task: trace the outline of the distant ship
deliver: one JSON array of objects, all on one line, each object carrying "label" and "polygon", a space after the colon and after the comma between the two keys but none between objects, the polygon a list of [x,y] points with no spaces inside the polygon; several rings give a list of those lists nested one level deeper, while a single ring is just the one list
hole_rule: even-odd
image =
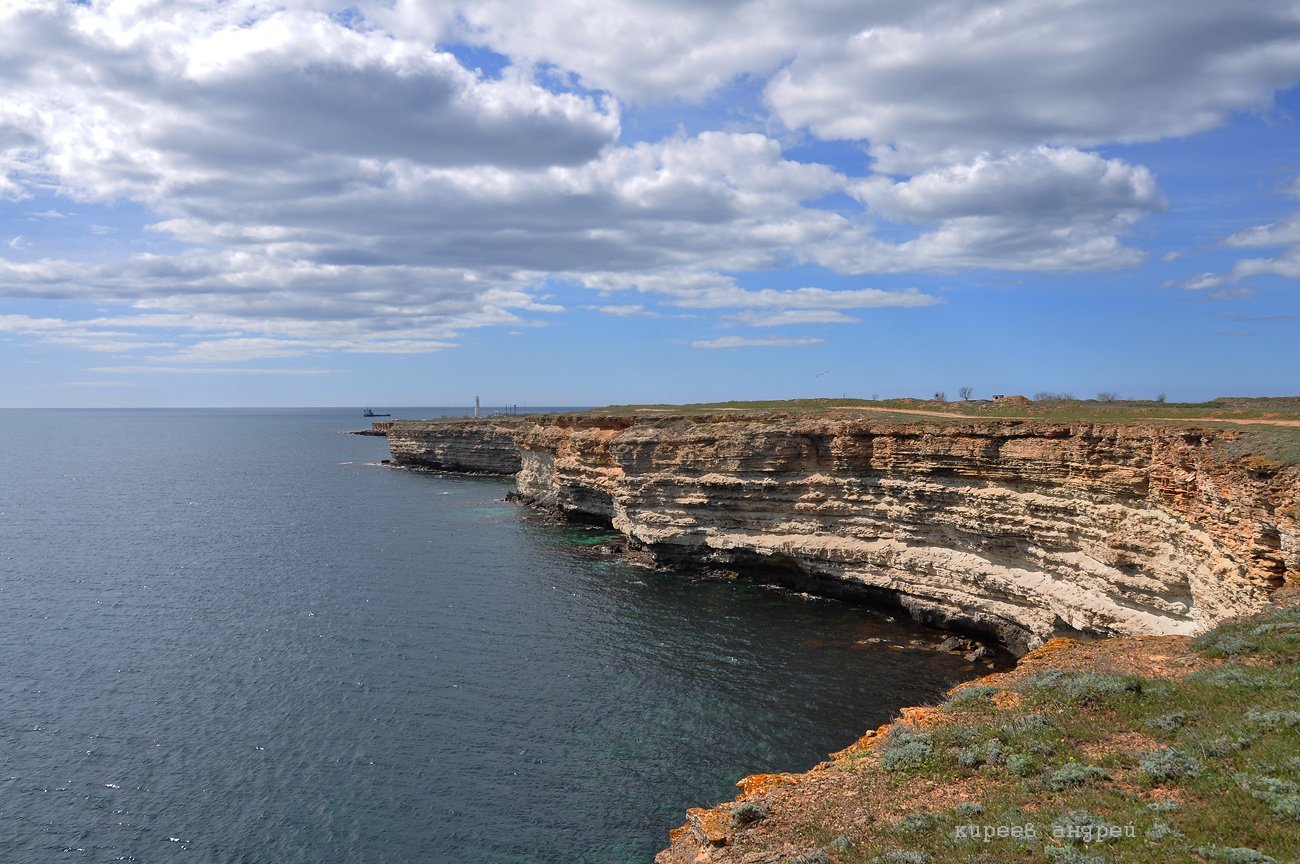
[{"label": "distant ship", "polygon": [[389,417],[392,415],[388,413],[376,413],[371,408],[367,407],[363,409],[363,417],[370,418]]}]

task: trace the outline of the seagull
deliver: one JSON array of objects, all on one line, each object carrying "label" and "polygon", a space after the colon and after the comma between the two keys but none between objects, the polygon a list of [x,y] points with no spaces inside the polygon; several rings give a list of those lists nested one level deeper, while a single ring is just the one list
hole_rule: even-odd
[{"label": "seagull", "polygon": [[818,374],[814,377],[821,377],[827,374],[829,374],[830,370],[824,370],[824,371],[817,373]]}]

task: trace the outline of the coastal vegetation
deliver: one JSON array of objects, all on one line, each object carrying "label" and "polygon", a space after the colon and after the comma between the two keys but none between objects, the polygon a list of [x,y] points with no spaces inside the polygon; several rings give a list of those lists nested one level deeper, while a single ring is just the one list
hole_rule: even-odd
[{"label": "coastal vegetation", "polygon": [[1013,671],[958,688],[939,706],[905,712],[903,720],[865,738],[819,771],[816,796],[800,794],[801,782],[774,785],[741,798],[747,813],[764,815],[735,826],[721,860],[739,860],[756,850],[797,849],[762,861],[806,860],[811,853],[842,864],[889,862],[1064,862],[1098,864],[1165,862],[1293,862],[1300,850],[1300,700],[1300,607],[1290,605],[1220,625],[1202,637],[1131,638],[1089,644],[1057,639]]},{"label": "coastal vegetation", "polygon": [[681,404],[641,404],[613,405],[591,409],[588,413],[612,414],[637,413],[703,414],[721,412],[747,412],[815,413],[855,409],[948,419],[954,416],[976,419],[1023,419],[1053,422],[1125,422],[1208,420],[1228,422],[1236,420],[1265,420],[1300,421],[1300,397],[1226,397],[1199,403],[1176,403],[1159,400],[1122,400],[1112,393],[1103,393],[1096,399],[1077,399],[1067,394],[1040,393],[1033,398],[1012,396],[995,399],[971,399],[956,403],[941,399],[894,398],[890,399],[832,398],[735,401]]}]

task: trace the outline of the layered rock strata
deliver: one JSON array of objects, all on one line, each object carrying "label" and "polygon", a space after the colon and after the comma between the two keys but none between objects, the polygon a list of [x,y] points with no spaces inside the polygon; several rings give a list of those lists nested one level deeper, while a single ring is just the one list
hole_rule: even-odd
[{"label": "layered rock strata", "polygon": [[521,469],[521,458],[516,436],[521,426],[519,422],[490,420],[446,420],[416,421],[402,420],[392,422],[387,432],[391,460],[396,464],[408,468],[464,473],[513,474]]},{"label": "layered rock strata", "polygon": [[1236,455],[1233,432],[1160,426],[1068,425],[1015,421],[968,423],[896,423],[854,418],[711,415],[656,417],[554,415],[509,422],[394,422],[389,441],[396,464],[515,474],[520,495],[569,519],[611,525],[658,564],[722,569],[818,592],[897,603],[921,620],[995,635],[1020,653],[1058,635],[1189,634],[1264,604],[1271,588],[1300,577],[1300,471]]}]

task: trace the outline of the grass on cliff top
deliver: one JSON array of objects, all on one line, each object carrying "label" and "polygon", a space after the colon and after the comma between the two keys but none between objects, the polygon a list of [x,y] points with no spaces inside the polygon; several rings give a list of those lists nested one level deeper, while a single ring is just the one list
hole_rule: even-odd
[{"label": "grass on cliff top", "polygon": [[1064,422],[1137,422],[1149,420],[1238,419],[1265,419],[1300,420],[1300,397],[1234,398],[1226,397],[1202,403],[1173,403],[1137,400],[1106,401],[1051,397],[1027,401],[955,400],[951,401],[925,400],[907,398],[876,400],[845,398],[739,401],[681,404],[614,405],[592,409],[586,413],[644,415],[667,414],[757,413],[838,414],[864,409],[876,413],[894,411],[907,418],[925,420],[924,414],[932,414],[938,420],[953,419],[944,414],[967,415],[974,419],[1025,419]]},{"label": "grass on cliff top", "polygon": [[1219,627],[1194,643],[1206,666],[1186,677],[1145,679],[1134,676],[1052,671],[1021,680],[1008,691],[976,686],[960,690],[940,708],[941,721],[924,728],[897,727],[878,749],[857,757],[851,768],[861,779],[861,801],[909,802],[904,812],[815,813],[801,826],[799,839],[819,861],[852,864],[875,862],[1068,862],[1072,864],[1220,862],[1295,862],[1300,852],[1300,610],[1294,606]]}]

